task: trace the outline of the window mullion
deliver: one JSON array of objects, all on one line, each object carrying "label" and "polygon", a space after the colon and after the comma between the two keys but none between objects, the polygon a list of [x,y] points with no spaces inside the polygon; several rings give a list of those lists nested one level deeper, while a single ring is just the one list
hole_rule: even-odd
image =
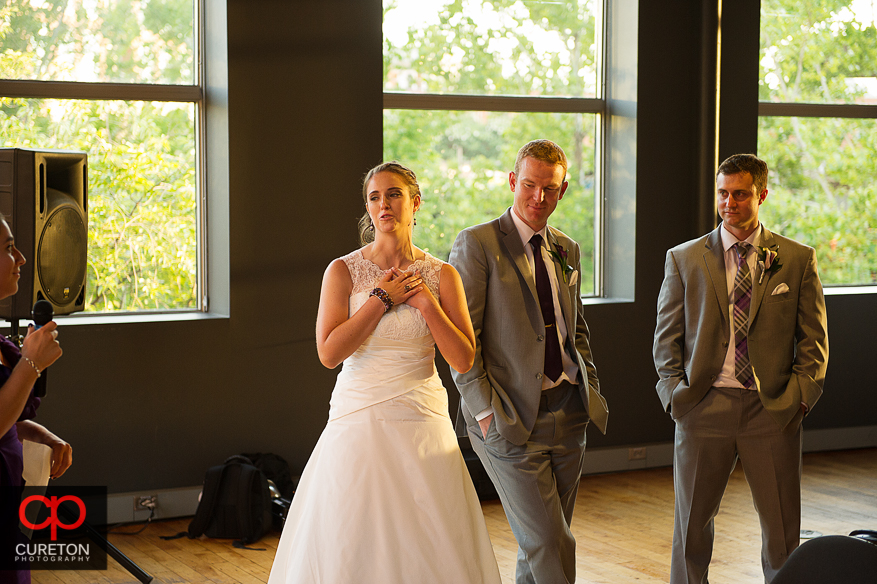
[{"label": "window mullion", "polygon": [[562,113],[603,113],[605,108],[605,100],[593,98],[502,96],[479,95],[429,94],[416,94],[396,92],[384,92],[383,105],[385,109],[475,111],[488,111],[522,113],[535,112]]},{"label": "window mullion", "polygon": [[16,80],[0,80],[0,96],[5,97],[44,99],[76,99],[99,100],[148,101],[181,102],[200,102],[202,98],[202,88],[194,85],[167,85],[145,84],[67,82]]},{"label": "window mullion", "polygon": [[848,118],[877,118],[877,106],[856,104],[828,104],[760,102],[758,108],[758,115],[764,117],[825,117]]}]

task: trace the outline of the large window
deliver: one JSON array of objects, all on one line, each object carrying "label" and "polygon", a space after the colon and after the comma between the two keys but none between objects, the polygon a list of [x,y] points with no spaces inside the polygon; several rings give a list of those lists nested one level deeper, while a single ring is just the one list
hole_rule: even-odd
[{"label": "large window", "polygon": [[203,112],[199,49],[200,3],[196,0],[22,0],[0,4],[0,146],[86,151],[89,165],[89,207],[88,264],[86,310],[96,312],[189,309],[202,309],[200,288],[199,155],[199,117]]},{"label": "large window", "polygon": [[569,159],[569,188],[550,221],[582,245],[582,294],[599,295],[597,262],[600,220],[599,214],[601,115],[605,110],[600,64],[602,53],[601,3],[597,0],[560,0],[542,3],[501,0],[384,0],[384,159],[397,159],[417,172],[423,193],[423,204],[415,231],[415,243],[445,260],[458,233],[463,228],[498,217],[512,202],[507,180],[519,148],[530,139],[549,138],[563,147]]},{"label": "large window", "polygon": [[877,6],[869,0],[761,0],[761,63],[758,150],[773,168],[769,186],[771,203],[761,210],[765,222],[782,233],[816,248],[824,285],[872,285],[877,283],[877,90],[877,30],[875,24]]}]

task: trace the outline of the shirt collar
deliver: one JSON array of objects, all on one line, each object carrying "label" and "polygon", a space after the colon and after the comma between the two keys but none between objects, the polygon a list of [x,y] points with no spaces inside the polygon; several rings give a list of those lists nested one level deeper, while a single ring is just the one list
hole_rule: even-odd
[{"label": "shirt collar", "polygon": [[[732,246],[740,241],[729,231],[722,226],[720,229],[720,233],[724,251],[728,252]],[[758,226],[745,241],[755,248],[757,243],[760,243],[762,236],[762,226],[760,222]]]},{"label": "shirt collar", "polygon": [[524,221],[520,219],[514,209],[512,207],[511,215],[516,228],[526,249],[532,236],[537,233],[541,235],[545,242],[547,239],[547,225],[538,231],[535,231],[528,225]]}]

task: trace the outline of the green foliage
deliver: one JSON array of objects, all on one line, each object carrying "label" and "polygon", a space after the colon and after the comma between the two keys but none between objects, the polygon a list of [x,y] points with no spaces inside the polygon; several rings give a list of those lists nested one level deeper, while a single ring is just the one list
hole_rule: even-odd
[{"label": "green foliage", "polygon": [[30,100],[0,99],[0,134],[6,147],[87,151],[89,170],[89,204],[88,261],[86,310],[96,312],[197,307],[197,257],[194,134],[194,105],[138,102]]},{"label": "green foliage", "polygon": [[[585,114],[515,113],[416,110],[384,110],[384,159],[397,159],[417,172],[423,196],[423,205],[418,214],[414,242],[445,260],[458,232],[464,228],[496,218],[511,205],[513,197],[507,181],[519,148],[531,139],[548,138],[563,146],[569,159],[569,188],[549,222],[577,240],[582,248],[582,293],[593,294],[595,241],[595,115]],[[390,13],[403,2],[385,2],[384,72],[386,90],[413,93],[593,97],[596,83],[595,19],[591,12],[591,2],[570,0],[548,3],[528,3],[506,0],[483,3],[472,0],[448,1],[428,25],[413,21],[405,31],[386,29],[399,23]],[[408,43],[396,43],[402,32],[406,32]]]},{"label": "green foliage", "polygon": [[[197,201],[196,197],[195,104],[183,103],[20,99],[0,98],[0,144],[5,147],[78,150],[88,153],[89,205],[87,311],[118,311],[197,308]],[[0,77],[11,79],[69,80],[81,74],[88,81],[192,83],[192,1],[156,0],[138,2],[55,0],[40,2],[10,2],[0,8]]]},{"label": "green foliage", "polygon": [[30,60],[27,68],[10,71],[4,65],[0,70],[2,77],[10,79],[32,79],[62,81],[89,81],[139,83],[193,84],[194,42],[194,5],[192,0],[43,0],[39,2],[24,1],[4,3],[0,10],[0,52],[25,56]]},{"label": "green foliage", "polygon": [[[873,181],[877,159],[877,128],[873,119],[764,117],[760,119],[758,142],[760,155],[771,165],[770,194],[759,215],[769,227],[816,248],[822,281],[827,285],[877,284],[877,189]],[[850,8],[854,5],[848,0],[765,0],[762,4],[762,80],[760,86],[760,99],[766,101],[823,103],[854,102],[869,103],[862,88],[855,84],[847,85],[847,78],[877,77],[877,30],[872,22],[865,23]]]},{"label": "green foliage", "polygon": [[863,94],[862,90],[851,89],[847,84],[847,78],[877,77],[877,35],[873,22],[866,24],[851,9],[854,3],[849,0],[763,0],[762,5],[761,46],[762,77],[759,89],[761,101],[824,103],[847,103],[857,101]]},{"label": "green foliage", "polygon": [[[398,45],[391,40],[399,37],[399,30],[384,31],[385,89],[436,93],[574,96],[593,95],[596,81],[595,23],[590,1],[568,0],[546,3],[522,3],[517,0],[497,0],[490,2],[475,0],[450,0],[437,12],[438,23],[426,26],[414,21],[407,31],[407,43]],[[391,13],[401,5],[413,2],[385,1],[385,22],[389,17],[390,27],[396,22]]]},{"label": "green foliage", "polygon": [[771,229],[814,247],[819,261],[820,276],[825,285],[860,284],[877,284],[877,187],[872,179],[877,155],[877,123],[872,119],[792,118],[761,118],[759,130],[759,145],[772,164],[768,198],[760,213],[761,218]]}]

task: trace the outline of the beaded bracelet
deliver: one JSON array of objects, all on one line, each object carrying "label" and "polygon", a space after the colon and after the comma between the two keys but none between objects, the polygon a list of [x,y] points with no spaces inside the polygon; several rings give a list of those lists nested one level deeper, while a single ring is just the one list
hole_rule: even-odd
[{"label": "beaded bracelet", "polygon": [[385,313],[393,307],[394,303],[390,296],[384,289],[380,288],[375,288],[370,292],[369,297],[374,296],[378,298],[384,304],[385,308]]},{"label": "beaded bracelet", "polygon": [[41,371],[32,360],[27,357],[23,356],[22,355],[21,359],[28,363],[35,371],[38,377],[42,376],[41,375]]}]

